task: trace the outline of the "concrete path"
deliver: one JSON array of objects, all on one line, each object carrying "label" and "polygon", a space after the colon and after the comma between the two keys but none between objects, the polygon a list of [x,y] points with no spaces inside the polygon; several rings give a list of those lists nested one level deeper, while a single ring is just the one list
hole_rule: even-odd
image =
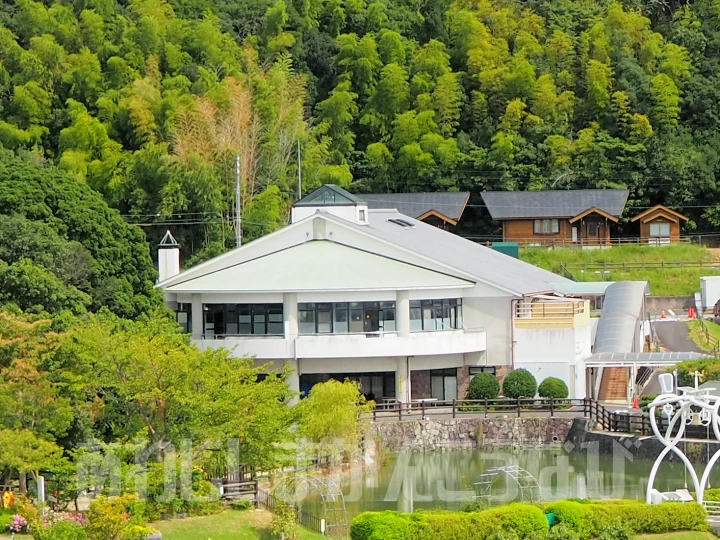
[{"label": "concrete path", "polygon": [[690,339],[688,335],[689,330],[686,321],[659,320],[655,320],[654,325],[659,339],[664,348],[673,352],[705,352],[699,348],[695,342]]}]

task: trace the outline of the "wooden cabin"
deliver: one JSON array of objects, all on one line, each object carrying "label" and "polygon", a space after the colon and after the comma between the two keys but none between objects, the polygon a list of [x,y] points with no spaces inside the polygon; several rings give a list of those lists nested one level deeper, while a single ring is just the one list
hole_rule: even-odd
[{"label": "wooden cabin", "polygon": [[661,245],[680,241],[680,221],[688,221],[689,218],[663,205],[657,205],[632,218],[631,222],[640,222],[640,238],[642,243],[648,243]]}]

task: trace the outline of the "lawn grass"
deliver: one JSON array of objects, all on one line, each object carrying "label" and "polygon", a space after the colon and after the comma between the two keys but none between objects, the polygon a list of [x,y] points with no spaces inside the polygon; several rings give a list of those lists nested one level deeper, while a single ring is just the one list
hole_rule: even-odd
[{"label": "lawn grass", "polygon": [[652,295],[690,295],[699,290],[700,284],[699,278],[703,276],[720,275],[720,268],[658,268],[610,269],[608,274],[595,274],[595,268],[582,272],[581,267],[585,265],[628,263],[691,262],[711,261],[713,256],[709,249],[697,245],[685,244],[676,244],[668,246],[657,247],[627,246],[615,246],[609,249],[599,250],[529,248],[521,249],[520,259],[559,274],[563,265],[567,267],[578,281],[598,281],[603,279],[611,281],[632,280],[649,281]]},{"label": "lawn grass", "polygon": [[[257,511],[253,510],[241,511],[229,510],[222,513],[214,515],[156,522],[151,523],[150,527],[162,532],[163,540],[269,540],[274,538],[270,532],[271,514],[266,511]],[[300,540],[320,540],[325,537],[302,529],[299,536]]]},{"label": "lawn grass", "polygon": [[[703,350],[709,352],[713,352],[713,348],[707,339],[705,333],[700,324],[696,321],[688,321],[689,337]],[[720,325],[707,319],[704,319],[704,323],[708,330],[709,335],[719,341],[720,341]]]}]

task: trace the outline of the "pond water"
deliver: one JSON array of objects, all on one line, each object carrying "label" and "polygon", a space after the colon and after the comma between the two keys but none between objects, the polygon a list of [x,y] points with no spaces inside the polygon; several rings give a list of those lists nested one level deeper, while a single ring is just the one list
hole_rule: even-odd
[{"label": "pond water", "polygon": [[[419,453],[402,453],[393,456],[381,467],[342,483],[348,518],[366,510],[393,510],[408,512],[415,510],[436,508],[457,509],[483,490],[473,484],[479,482],[482,473],[493,467],[516,465],[530,472],[537,480],[540,487],[540,500],[547,501],[576,497],[593,499],[616,498],[644,499],[653,461],[635,459],[619,444],[614,455],[600,455],[594,452],[579,451],[569,453],[562,449],[551,449],[438,451]],[[529,499],[532,494],[504,475],[499,475],[486,492],[491,505],[505,504],[514,500]],[[659,470],[655,487],[661,491],[669,491],[686,487],[694,492],[692,481],[686,474],[682,463],[670,463],[665,461]],[[305,510],[320,516],[323,514],[319,495],[310,492],[302,505]],[[711,486],[720,486],[720,466],[711,475]],[[705,466],[698,463],[695,467],[699,478]]]}]

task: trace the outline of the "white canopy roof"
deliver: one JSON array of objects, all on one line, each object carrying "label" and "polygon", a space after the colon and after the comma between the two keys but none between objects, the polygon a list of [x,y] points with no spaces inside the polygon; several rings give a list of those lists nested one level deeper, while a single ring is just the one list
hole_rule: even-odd
[{"label": "white canopy roof", "polygon": [[285,292],[349,290],[442,289],[472,287],[474,283],[467,280],[329,241],[311,241],[197,276],[175,281],[165,288],[166,292],[198,293],[213,292]]}]

